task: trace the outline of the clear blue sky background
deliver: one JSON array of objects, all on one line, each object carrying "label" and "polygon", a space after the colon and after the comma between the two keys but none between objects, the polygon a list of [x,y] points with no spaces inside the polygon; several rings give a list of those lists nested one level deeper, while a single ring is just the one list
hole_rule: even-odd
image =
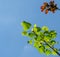
[{"label": "clear blue sky background", "polygon": [[[58,34],[56,40],[59,41],[60,41],[60,11],[56,11],[55,15],[54,13],[53,15],[50,11],[47,15],[45,14],[40,11],[40,7],[43,3],[45,1],[49,2],[48,1],[50,0],[0,0],[0,57],[58,57],[60,56],[56,56],[50,55],[51,56],[46,56],[42,54],[38,54],[40,53],[33,47],[27,44],[27,42],[28,38],[22,36],[21,33],[23,30],[21,25],[20,24],[23,20],[27,21],[33,24],[33,25],[36,24],[41,27],[45,25],[49,27],[51,29],[52,29],[56,30]],[[55,1],[58,5],[60,8],[60,1],[59,0],[55,0]],[[58,45],[55,46],[59,48],[60,48],[59,44],[60,45],[59,43]]]}]

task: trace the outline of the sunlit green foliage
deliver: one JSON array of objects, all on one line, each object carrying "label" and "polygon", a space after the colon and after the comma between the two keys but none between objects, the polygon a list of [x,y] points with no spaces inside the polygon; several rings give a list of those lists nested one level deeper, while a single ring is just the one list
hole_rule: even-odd
[{"label": "sunlit green foliage", "polygon": [[28,43],[31,44],[32,44],[32,40],[29,40]]},{"label": "sunlit green foliage", "polygon": [[47,26],[43,26],[42,29],[42,30],[47,31],[48,31],[48,27]]},{"label": "sunlit green foliage", "polygon": [[45,52],[45,48],[44,45],[40,45],[42,46],[39,46],[38,50],[40,53],[44,53]]},{"label": "sunlit green foliage", "polygon": [[28,37],[33,38],[35,34],[33,32],[29,32],[31,33],[28,33]]},{"label": "sunlit green foliage", "polygon": [[51,51],[47,49],[46,49],[45,53],[47,56],[51,54]]},{"label": "sunlit green foliage", "polygon": [[31,24],[25,21],[24,21],[20,24],[22,25],[24,30],[28,30],[31,26]]},{"label": "sunlit green foliage", "polygon": [[[30,38],[30,40],[28,40],[28,43],[32,45],[41,53],[45,53],[46,55],[50,55],[51,54],[56,55],[58,53],[54,52],[58,49],[54,48],[53,48],[56,43],[55,39],[57,34],[55,30],[48,30],[50,29],[46,26],[41,27],[43,28],[37,26],[36,23],[31,30],[32,31],[28,31],[29,28],[30,30],[31,24],[25,21],[24,21],[20,24],[22,25],[24,30],[23,29],[22,35],[26,36]],[[52,52],[52,48],[56,50],[54,50]]]},{"label": "sunlit green foliage", "polygon": [[55,38],[57,33],[55,32],[57,31],[51,30],[49,34],[51,38]]},{"label": "sunlit green foliage", "polygon": [[28,35],[27,31],[23,31],[22,34],[23,36],[27,36]]}]

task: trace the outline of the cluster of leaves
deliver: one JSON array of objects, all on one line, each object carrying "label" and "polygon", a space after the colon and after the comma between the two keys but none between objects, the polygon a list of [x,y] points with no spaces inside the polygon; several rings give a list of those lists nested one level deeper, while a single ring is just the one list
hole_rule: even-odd
[{"label": "cluster of leaves", "polygon": [[[55,40],[57,34],[55,30],[51,30],[50,32],[47,26],[44,26],[42,28],[37,26],[36,23],[29,33],[29,30],[31,26],[31,24],[25,21],[24,21],[21,24],[23,26],[23,28],[24,29],[22,33],[22,35],[27,36],[27,37],[30,37],[30,40],[28,41],[29,44],[33,45],[40,53],[45,53],[46,55],[54,54],[54,55],[57,55],[57,53],[55,51],[58,51],[58,49],[57,48],[54,48],[54,46],[57,43]],[[54,50],[51,50],[51,47],[54,48]],[[48,45],[46,43],[48,43]],[[48,46],[48,45],[50,45]],[[54,51],[54,50],[56,50]]]},{"label": "cluster of leaves", "polygon": [[44,3],[41,7],[41,11],[42,13],[45,9],[45,14],[49,13],[47,12],[50,11],[53,13],[57,10],[58,10],[57,3],[56,5],[54,1],[50,1],[49,3],[45,2]]}]

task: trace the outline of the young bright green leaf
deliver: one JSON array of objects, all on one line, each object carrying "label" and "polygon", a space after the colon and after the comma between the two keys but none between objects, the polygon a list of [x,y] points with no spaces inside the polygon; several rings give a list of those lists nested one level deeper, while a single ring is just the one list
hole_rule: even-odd
[{"label": "young bright green leaf", "polygon": [[39,43],[39,44],[44,42],[40,36],[38,36],[34,38],[34,41],[38,41]]},{"label": "young bright green leaf", "polygon": [[38,50],[40,53],[44,53],[45,52],[45,48],[46,47],[42,46],[38,48]]},{"label": "young bright green leaf", "polygon": [[27,31],[23,31],[22,34],[23,36],[27,36],[28,35]]},{"label": "young bright green leaf", "polygon": [[42,29],[44,31],[48,31],[49,30],[47,26],[43,26]]},{"label": "young bright green leaf", "polygon": [[40,43],[37,41],[35,41],[33,46],[37,48],[38,48]]},{"label": "young bright green leaf", "polygon": [[28,33],[28,37],[32,38],[36,35],[32,32],[30,33]]},{"label": "young bright green leaf", "polygon": [[55,32],[57,31],[52,30],[52,32],[51,30],[49,34],[51,38],[56,38],[57,33]]},{"label": "young bright green leaf", "polygon": [[39,34],[41,37],[42,39],[44,37],[44,33],[43,32],[39,32]]},{"label": "young bright green leaf", "polygon": [[37,41],[41,41],[43,39],[39,36],[37,36]]},{"label": "young bright green leaf", "polygon": [[50,44],[51,42],[51,46],[52,45],[56,44],[56,41],[55,40],[51,40]]},{"label": "young bright green leaf", "polygon": [[40,27],[35,27],[31,30],[37,34],[39,34],[39,33],[41,29]]},{"label": "young bright green leaf", "polygon": [[50,37],[48,36],[44,36],[44,40],[48,42],[50,41]]},{"label": "young bright green leaf", "polygon": [[32,40],[29,40],[28,43],[31,44],[32,44]]},{"label": "young bright green leaf", "polygon": [[20,24],[22,25],[24,30],[28,30],[31,26],[31,24],[25,21],[24,21]]},{"label": "young bright green leaf", "polygon": [[36,23],[35,25],[34,23],[34,27],[37,27]]},{"label": "young bright green leaf", "polygon": [[51,54],[51,51],[47,49],[45,52],[45,53],[47,56]]}]

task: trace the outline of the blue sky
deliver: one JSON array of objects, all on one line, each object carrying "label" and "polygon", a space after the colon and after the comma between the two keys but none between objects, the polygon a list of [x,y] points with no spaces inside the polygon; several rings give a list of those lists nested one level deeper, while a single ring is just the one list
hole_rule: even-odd
[{"label": "blue sky", "polygon": [[[60,41],[60,11],[56,11],[55,15],[54,13],[53,15],[50,11],[47,15],[45,14],[40,11],[40,7],[43,3],[45,1],[49,2],[47,1],[49,0],[0,0],[0,57],[47,57],[49,56],[46,56],[42,54],[41,54],[33,47],[27,44],[28,37],[27,39],[27,37],[23,37],[21,34],[21,33],[23,30],[21,25],[20,24],[23,20],[24,22],[24,20],[29,22],[33,24],[33,25],[36,24],[41,27],[45,25],[49,27],[51,29],[52,29],[56,30],[58,34],[56,40],[59,41]],[[59,7],[60,5],[60,4],[59,0],[55,0],[55,1],[58,5]],[[58,57],[60,56],[56,56],[50,55],[49,57]],[[60,44],[59,44],[57,45],[55,46],[59,48],[60,48]]]}]

